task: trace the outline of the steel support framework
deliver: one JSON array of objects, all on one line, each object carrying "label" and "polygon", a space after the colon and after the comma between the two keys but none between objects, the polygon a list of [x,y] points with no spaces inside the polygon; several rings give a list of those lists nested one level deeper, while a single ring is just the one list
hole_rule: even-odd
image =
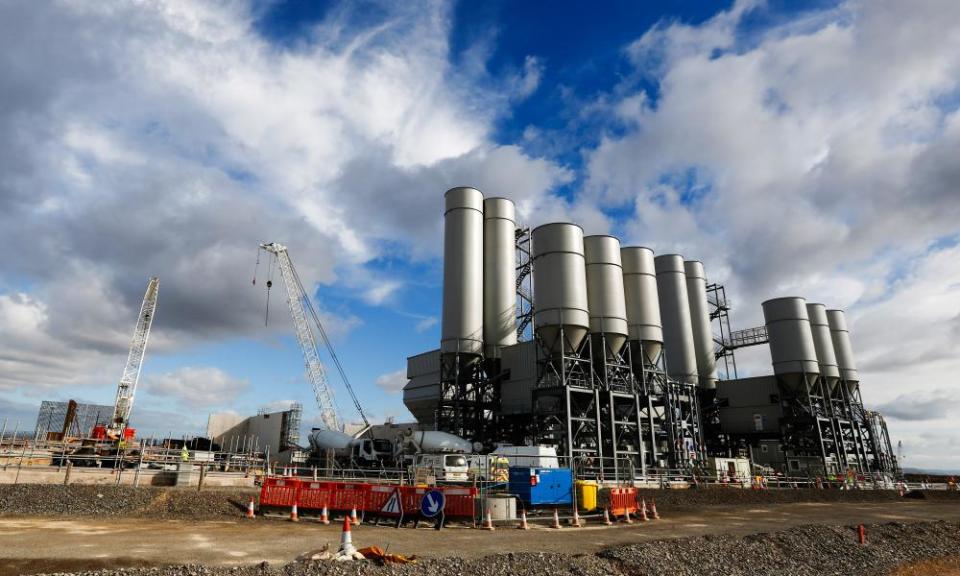
[{"label": "steel support framework", "polygon": [[498,435],[496,418],[500,405],[499,383],[497,361],[491,361],[478,354],[447,353],[441,354],[440,365],[440,398],[436,411],[436,428],[489,447],[493,445]]},{"label": "steel support framework", "polygon": [[792,385],[782,377],[778,377],[781,405],[783,412],[782,420],[779,424],[781,432],[781,441],[786,457],[810,457],[819,459],[823,466],[822,474],[835,474],[841,471],[842,463],[838,445],[838,434],[823,391],[823,380],[819,375],[803,373],[799,384]]}]

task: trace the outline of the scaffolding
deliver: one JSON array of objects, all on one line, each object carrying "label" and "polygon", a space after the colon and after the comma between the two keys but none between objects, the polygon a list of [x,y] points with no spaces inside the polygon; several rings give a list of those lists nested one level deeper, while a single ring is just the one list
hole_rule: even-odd
[{"label": "scaffolding", "polygon": [[[99,425],[106,426],[110,424],[114,410],[114,406],[78,403],[74,402],[42,401],[40,407],[35,428],[34,439],[44,441],[52,438],[50,434],[81,438],[90,436],[93,428]],[[71,410],[71,404],[75,405],[75,409]],[[72,410],[72,418],[67,417]]]}]

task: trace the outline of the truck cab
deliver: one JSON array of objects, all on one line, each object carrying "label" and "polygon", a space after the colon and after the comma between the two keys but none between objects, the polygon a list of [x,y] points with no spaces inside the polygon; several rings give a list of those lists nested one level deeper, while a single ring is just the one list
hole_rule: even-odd
[{"label": "truck cab", "polygon": [[469,479],[468,474],[469,468],[467,459],[464,454],[417,454],[411,471],[414,478],[421,477],[427,475],[434,477],[437,482],[465,482]]},{"label": "truck cab", "polygon": [[356,463],[366,467],[373,466],[378,466],[382,467],[391,465],[394,460],[394,445],[390,440],[382,439],[360,439],[353,444],[351,450],[351,458]]}]

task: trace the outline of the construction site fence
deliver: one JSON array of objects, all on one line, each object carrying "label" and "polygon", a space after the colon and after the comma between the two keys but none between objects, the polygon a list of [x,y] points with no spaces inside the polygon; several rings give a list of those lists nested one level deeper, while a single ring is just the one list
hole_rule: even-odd
[{"label": "construction site fence", "polygon": [[187,469],[199,477],[209,473],[215,473],[220,477],[246,478],[267,473],[267,455],[262,453],[192,450],[188,449],[185,455],[182,447],[174,447],[144,442],[122,450],[72,443],[22,439],[13,441],[9,438],[7,443],[0,445],[0,472],[15,472],[8,482],[17,483],[23,480],[19,472],[23,470],[57,472],[67,475],[65,481],[72,477],[79,480],[79,475],[109,472],[114,475],[116,484],[127,483],[138,485],[141,478],[148,480],[155,476],[164,475],[171,477]]}]

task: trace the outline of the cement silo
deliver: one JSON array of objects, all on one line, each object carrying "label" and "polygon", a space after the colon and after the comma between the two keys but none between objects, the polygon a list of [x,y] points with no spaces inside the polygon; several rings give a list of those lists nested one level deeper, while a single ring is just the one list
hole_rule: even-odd
[{"label": "cement silo", "polygon": [[[664,341],[653,251],[645,247],[626,247],[621,249],[626,311],[628,323],[629,341],[638,343],[642,349],[645,362],[651,364],[657,362]],[[633,362],[640,362],[642,358],[634,357]]]},{"label": "cement silo", "polygon": [[486,356],[490,358],[499,358],[501,349],[517,343],[516,320],[516,254],[515,247],[516,239],[515,206],[511,200],[503,198],[489,198],[484,201],[483,258],[483,328]]},{"label": "cement silo", "polygon": [[449,354],[481,355],[483,350],[483,320],[484,310],[483,287],[483,194],[472,187],[458,187],[448,190],[445,195],[444,238],[444,275],[441,344],[441,353]]},{"label": "cement silo", "polygon": [[717,371],[711,321],[707,298],[706,285],[706,278],[703,265],[698,261],[685,261],[684,266],[691,319],[698,377],[700,387],[706,389],[716,389]]},{"label": "cement silo", "polygon": [[[584,238],[590,332],[594,336],[596,349],[595,360],[599,360],[601,351],[607,358],[613,358],[619,355],[627,341],[628,331],[622,266],[619,240],[614,237],[605,235],[595,235]],[[602,340],[604,350],[598,349]]]},{"label": "cement silo", "polygon": [[816,353],[821,375],[827,388],[827,392],[832,394],[839,379],[840,375],[825,306],[819,303],[808,303],[806,307],[811,327]]},{"label": "cement silo", "polygon": [[783,297],[764,301],[762,305],[768,335],[774,373],[781,378],[788,388],[795,391],[802,390],[808,391],[819,376],[819,366],[805,300],[799,297]]},{"label": "cement silo", "polygon": [[658,256],[654,258],[661,316],[666,350],[667,372],[670,377],[683,383],[698,384],[698,378],[695,349],[683,257],[679,255],[672,254]]},{"label": "cement silo", "polygon": [[859,383],[859,376],[854,357],[851,342],[844,311],[840,310],[827,310],[826,313],[838,366],[841,378],[847,383],[848,390],[851,394],[855,392]]},{"label": "cement silo", "polygon": [[553,357],[578,352],[590,327],[582,227],[569,223],[553,223],[539,226],[532,231],[535,323],[537,333],[547,354]]}]

